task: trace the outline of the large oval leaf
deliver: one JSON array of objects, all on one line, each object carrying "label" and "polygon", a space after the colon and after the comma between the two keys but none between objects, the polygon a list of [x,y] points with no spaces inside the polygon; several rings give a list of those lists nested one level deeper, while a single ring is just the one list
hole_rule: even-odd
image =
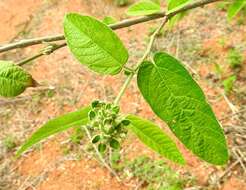
[{"label": "large oval leaf", "polygon": [[90,109],[90,107],[88,106],[77,111],[66,114],[58,117],[49,121],[36,131],[21,147],[17,152],[17,157],[21,155],[21,154],[32,146],[49,137],[53,135],[68,129],[69,128],[73,127],[87,124],[88,120],[88,113]]},{"label": "large oval leaf", "polygon": [[13,97],[17,96],[23,92],[24,92],[27,87],[35,87],[36,83],[33,79],[32,76],[23,69],[12,62],[10,61],[0,61],[0,96],[9,97]]},{"label": "large oval leaf", "polygon": [[155,151],[161,155],[175,162],[182,164],[186,163],[185,162],[175,143],[171,140],[171,138],[164,133],[160,128],[153,123],[147,120],[141,118],[134,115],[130,115],[126,118],[131,121],[131,123],[128,127],[133,131],[142,142]]},{"label": "large oval leaf", "polygon": [[79,60],[81,64],[85,64],[92,70],[102,74],[109,74],[113,75],[119,73],[124,65],[128,59],[128,53],[126,49],[123,44],[118,37],[108,26],[92,17],[86,16],[82,16],[78,14],[74,13],[70,13],[65,16],[64,23],[64,28],[65,38],[67,42],[68,46],[75,57]]},{"label": "large oval leaf", "polygon": [[227,147],[223,131],[206,99],[201,89],[178,60],[165,53],[157,53],[154,57],[154,63],[148,62],[144,62],[140,68],[138,74],[138,85],[142,94],[153,110],[161,119],[165,121],[174,133],[186,146],[190,150],[204,160],[213,164],[221,165],[226,163],[228,159]]},{"label": "large oval leaf", "polygon": [[130,9],[127,10],[127,14],[131,16],[135,16],[148,15],[160,12],[161,10],[161,9],[160,5],[157,4],[150,0],[142,0],[138,2],[137,2],[128,8]]}]

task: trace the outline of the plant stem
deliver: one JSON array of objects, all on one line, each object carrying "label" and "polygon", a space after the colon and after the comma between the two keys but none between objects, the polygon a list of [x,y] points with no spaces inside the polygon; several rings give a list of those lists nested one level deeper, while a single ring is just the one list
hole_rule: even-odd
[{"label": "plant stem", "polygon": [[[117,174],[106,162],[99,151],[98,150],[96,146],[92,143],[93,149],[94,147],[95,152],[99,159],[106,168],[115,176],[118,182],[121,182],[121,180],[119,176]],[[92,137],[90,132],[87,127],[88,126],[84,126],[84,128],[88,137],[91,143],[92,140]]]},{"label": "plant stem", "polygon": [[66,43],[63,43],[58,45],[56,44],[51,44],[41,50],[40,53],[38,53],[35,55],[25,59],[17,63],[18,66],[23,66],[25,64],[38,58],[45,55],[48,55],[61,48],[66,46]]},{"label": "plant stem", "polygon": [[18,66],[22,66],[27,63],[40,57],[44,55],[43,54],[41,51],[40,53],[38,53],[30,57],[20,61],[20,62],[17,63]]},{"label": "plant stem", "polygon": [[[159,19],[164,17],[168,17],[169,18],[176,15],[177,14],[185,11],[199,7],[201,7],[208,4],[220,1],[224,1],[222,0],[201,0],[191,4],[187,4],[187,5],[181,8],[167,14],[164,12],[162,12],[155,14],[147,16],[144,16],[136,18],[124,20],[115,24],[108,25],[111,29],[115,30],[128,27],[134,25],[141,23],[147,22],[153,20]],[[46,42],[50,42],[63,40],[65,39],[63,34],[58,34],[60,35],[49,36],[31,39],[22,40],[18,42],[8,44],[0,46],[0,53],[14,49],[27,47],[30,46],[40,44]]]},{"label": "plant stem", "polygon": [[16,42],[0,46],[0,53],[14,49],[27,47],[30,46],[40,44],[47,42],[50,42],[64,40],[64,35],[60,34],[59,35],[49,36],[42,37],[30,39],[26,39]]},{"label": "plant stem", "polygon": [[151,36],[150,38],[150,42],[149,42],[146,50],[144,54],[140,60],[138,62],[134,70],[134,72],[131,72],[128,76],[123,85],[119,93],[115,99],[114,104],[117,105],[119,104],[121,98],[124,94],[127,88],[131,82],[134,76],[138,70],[143,61],[145,61],[149,55],[153,46],[155,40],[157,35],[159,34],[161,30],[167,22],[168,21],[168,17],[164,17],[164,19],[162,23],[160,25]]},{"label": "plant stem", "polygon": [[135,74],[134,72],[133,72],[129,74],[124,83],[119,93],[115,99],[114,102],[115,105],[118,105],[121,98],[124,94],[131,81]]}]

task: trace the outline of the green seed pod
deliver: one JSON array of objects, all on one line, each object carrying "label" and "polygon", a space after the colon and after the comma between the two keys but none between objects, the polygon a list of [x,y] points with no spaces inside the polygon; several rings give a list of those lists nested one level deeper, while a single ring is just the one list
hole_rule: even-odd
[{"label": "green seed pod", "polygon": [[120,147],[120,143],[115,139],[111,139],[110,142],[110,147],[114,149],[119,149]]},{"label": "green seed pod", "polygon": [[128,126],[130,124],[130,120],[125,119],[120,122],[125,126]]},{"label": "green seed pod", "polygon": [[106,105],[106,103],[104,102],[102,102],[100,103],[101,107],[105,107]]},{"label": "green seed pod", "polygon": [[109,110],[112,108],[112,104],[108,103],[107,105],[106,103],[106,109]]},{"label": "green seed pod", "polygon": [[113,134],[115,131],[115,127],[113,126],[112,125],[108,131],[109,134]]},{"label": "green seed pod", "polygon": [[111,130],[111,125],[109,124],[107,124],[102,127],[104,133],[109,134],[110,128]]},{"label": "green seed pod", "polygon": [[92,110],[91,110],[88,115],[89,115],[89,119],[92,120],[96,117],[96,113]]},{"label": "green seed pod", "polygon": [[97,135],[93,137],[92,142],[94,144],[95,144],[100,141],[101,138],[100,135]]},{"label": "green seed pod", "polygon": [[92,108],[96,108],[100,105],[100,101],[98,100],[96,100],[91,103]]},{"label": "green seed pod", "polygon": [[100,124],[99,121],[95,120],[96,121],[92,121],[92,127],[97,128],[98,128]]},{"label": "green seed pod", "polygon": [[115,130],[120,131],[122,127],[121,128],[121,123],[115,125]]},{"label": "green seed pod", "polygon": [[114,114],[118,114],[120,110],[119,106],[114,106],[112,107],[112,111]]},{"label": "green seed pod", "polygon": [[100,143],[98,146],[98,150],[100,153],[104,153],[106,149],[106,144]]},{"label": "green seed pod", "polygon": [[129,71],[124,71],[124,73],[127,77],[128,76],[132,73]]},{"label": "green seed pod", "polygon": [[106,125],[107,124],[111,124],[112,123],[112,119],[111,118],[107,118],[103,120],[103,124]]},{"label": "green seed pod", "polygon": [[117,117],[117,114],[113,114],[115,113],[111,114],[111,117],[114,121]]},{"label": "green seed pod", "polygon": [[98,115],[102,117],[103,118],[105,118],[106,114],[104,110],[102,109],[101,108],[98,112]]}]

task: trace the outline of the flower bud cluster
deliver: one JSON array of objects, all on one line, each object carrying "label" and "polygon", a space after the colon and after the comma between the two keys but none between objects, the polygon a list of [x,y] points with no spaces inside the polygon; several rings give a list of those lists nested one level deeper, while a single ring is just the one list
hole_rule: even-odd
[{"label": "flower bud cluster", "polygon": [[120,147],[120,143],[125,139],[127,134],[127,130],[126,126],[130,124],[130,121],[126,119],[119,114],[120,109],[119,106],[117,106],[111,103],[107,103],[98,101],[93,101],[91,105],[91,110],[88,114],[89,119],[90,123],[89,124],[90,128],[93,132],[93,134],[95,134],[92,139],[92,143],[97,144],[98,144],[98,149],[102,154],[109,147],[113,148],[114,149],[119,149]]}]

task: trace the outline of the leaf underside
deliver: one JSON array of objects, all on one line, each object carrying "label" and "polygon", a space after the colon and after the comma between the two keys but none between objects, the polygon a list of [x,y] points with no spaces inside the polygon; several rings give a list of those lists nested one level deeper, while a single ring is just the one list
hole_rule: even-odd
[{"label": "leaf underside", "polygon": [[64,28],[65,38],[67,42],[69,48],[74,56],[78,59],[81,64],[85,64],[92,70],[101,74],[107,74],[114,75],[119,73],[124,65],[128,59],[128,53],[126,49],[123,44],[115,33],[105,24],[99,21],[94,18],[88,16],[84,16],[74,13],[70,13],[65,16],[64,23]]},{"label": "leaf underside", "polygon": [[90,109],[90,107],[88,106],[77,111],[66,114],[58,117],[49,121],[36,131],[21,147],[16,153],[17,157],[19,156],[25,151],[34,145],[47,138],[53,135],[73,127],[79,126],[87,124],[88,120],[88,113]]},{"label": "leaf underside", "polygon": [[181,141],[185,146],[202,159],[210,163],[220,165],[225,164],[228,160],[228,152],[225,138],[223,131],[218,122],[200,87],[192,78],[180,62],[166,53],[156,53],[154,57],[154,63],[148,62],[144,62],[141,66],[138,73],[138,85],[141,92],[145,99],[149,104],[154,112],[164,121],[165,121],[173,132]]},{"label": "leaf underside", "polygon": [[35,86],[35,82],[30,74],[20,67],[16,65],[12,62],[10,61],[0,61],[0,96],[9,97],[14,97],[19,95],[24,92],[26,88]]},{"label": "leaf underside", "polygon": [[171,160],[180,164],[184,164],[185,162],[183,158],[176,145],[169,136],[168,136],[157,126],[153,123],[147,120],[141,118],[134,115],[130,115],[127,117],[131,122],[130,126],[128,126],[137,136],[142,142],[155,151],[161,155]]}]

